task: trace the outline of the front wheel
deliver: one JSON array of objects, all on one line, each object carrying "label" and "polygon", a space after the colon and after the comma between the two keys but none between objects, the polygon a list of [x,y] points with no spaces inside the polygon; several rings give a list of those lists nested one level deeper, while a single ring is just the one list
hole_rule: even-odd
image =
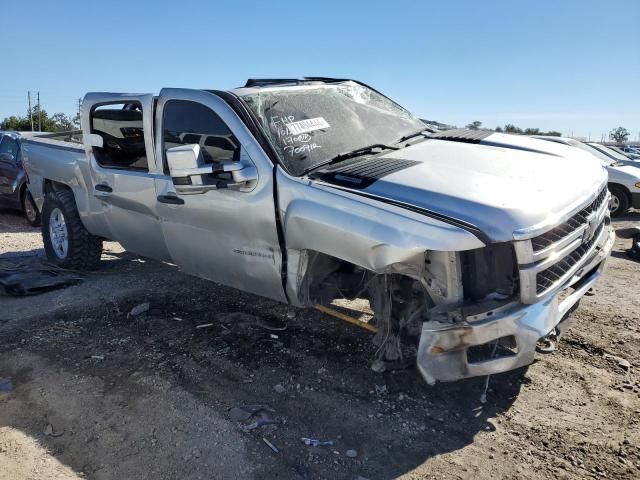
[{"label": "front wheel", "polygon": [[102,250],[102,239],[93,235],[87,231],[80,219],[72,192],[67,189],[47,193],[42,212],[42,233],[45,250],[48,260],[61,268],[77,270],[89,270],[95,267],[101,256]]},{"label": "front wheel", "polygon": [[28,189],[25,189],[22,195],[21,201],[22,205],[22,209],[25,215],[27,221],[31,226],[36,227],[40,226],[41,220],[41,216],[38,210],[34,200],[31,194]]},{"label": "front wheel", "polygon": [[617,217],[625,214],[629,209],[629,198],[625,191],[621,188],[617,186],[613,185],[608,188],[611,194],[611,199],[609,208],[611,217]]}]

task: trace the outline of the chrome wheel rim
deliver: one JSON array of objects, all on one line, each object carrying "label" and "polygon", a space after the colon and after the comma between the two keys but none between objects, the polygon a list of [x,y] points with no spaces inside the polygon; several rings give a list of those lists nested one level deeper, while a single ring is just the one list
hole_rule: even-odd
[{"label": "chrome wheel rim", "polygon": [[613,195],[612,194],[610,201],[609,209],[611,213],[615,212],[619,209],[620,205],[620,200],[617,196]]},{"label": "chrome wheel rim", "polygon": [[24,206],[25,210],[25,214],[27,218],[30,222],[35,222],[37,216],[35,206],[31,196],[28,192],[25,197],[25,202]]},{"label": "chrome wheel rim", "polygon": [[68,235],[65,219],[63,214],[59,208],[54,208],[49,217],[49,227],[50,239],[54,252],[58,258],[65,259],[67,255],[69,246]]}]

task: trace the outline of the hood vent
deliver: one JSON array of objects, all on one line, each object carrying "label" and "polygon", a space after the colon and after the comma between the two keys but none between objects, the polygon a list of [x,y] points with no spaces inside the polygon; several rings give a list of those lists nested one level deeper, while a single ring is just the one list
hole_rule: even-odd
[{"label": "hood vent", "polygon": [[452,141],[477,144],[495,132],[490,131],[463,129],[453,129],[434,134],[429,136],[429,138]]},{"label": "hood vent", "polygon": [[331,183],[351,188],[362,189],[367,187],[376,181],[390,174],[410,167],[419,163],[418,161],[383,157],[368,157],[370,158],[359,159],[341,163],[339,165],[330,167],[317,172],[311,175],[311,178],[322,180]]}]

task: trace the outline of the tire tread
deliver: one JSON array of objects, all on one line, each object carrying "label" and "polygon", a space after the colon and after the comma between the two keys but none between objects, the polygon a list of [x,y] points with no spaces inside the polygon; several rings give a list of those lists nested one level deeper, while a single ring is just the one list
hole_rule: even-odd
[{"label": "tire tread", "polygon": [[[103,245],[103,240],[99,237],[93,235],[86,230],[80,218],[72,190],[65,189],[47,192],[42,213],[42,233],[48,259],[63,268],[73,270],[90,270],[95,268],[101,257]],[[69,237],[69,247],[67,258],[61,260],[53,251],[49,237],[49,213],[56,207],[60,208],[64,215]]]}]

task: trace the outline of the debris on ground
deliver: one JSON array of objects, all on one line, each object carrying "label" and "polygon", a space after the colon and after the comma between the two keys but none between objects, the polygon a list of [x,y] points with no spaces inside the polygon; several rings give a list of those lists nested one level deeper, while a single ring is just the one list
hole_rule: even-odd
[{"label": "debris on ground", "polygon": [[147,312],[150,308],[150,303],[146,302],[137,305],[131,309],[130,313],[130,317],[131,316],[135,317]]},{"label": "debris on ground", "polygon": [[[278,417],[272,418],[268,413],[274,413],[273,409],[264,405],[243,405],[238,407],[234,407],[229,410],[229,416],[232,421],[242,424],[239,427],[246,433],[263,426],[281,424],[285,423],[285,419]],[[249,423],[245,423],[251,421],[249,420],[254,419]]]},{"label": "debris on ground", "polygon": [[263,426],[277,424],[281,424],[282,420],[278,419],[264,418],[259,418],[251,423],[247,425],[241,425],[241,429],[246,433],[250,431]]},{"label": "debris on ground", "polygon": [[413,367],[415,362],[408,359],[391,361],[386,361],[381,359],[377,359],[372,362],[371,366],[371,370],[377,373],[381,373],[398,370],[402,370]]},{"label": "debris on ground", "polygon": [[304,444],[308,446],[318,447],[319,446],[332,446],[334,445],[334,441],[330,440],[322,441],[322,440],[304,437],[300,438]]},{"label": "debris on ground", "polygon": [[618,366],[619,366],[625,370],[629,370],[631,367],[631,366],[630,362],[625,359],[620,359],[618,362]]},{"label": "debris on ground", "polygon": [[13,384],[11,380],[7,378],[0,378],[0,393],[7,393],[13,390]]},{"label": "debris on ground", "polygon": [[285,386],[284,388],[281,384],[277,384],[274,386],[274,390],[278,393],[284,393],[286,391]]},{"label": "debris on ground", "polygon": [[263,437],[263,440],[266,445],[272,450],[276,453],[280,453],[280,450],[270,442],[270,441]]},{"label": "debris on ground", "polygon": [[376,383],[375,388],[375,394],[378,396],[384,395],[388,394],[388,391],[386,385],[377,385]]},{"label": "debris on ground", "polygon": [[47,436],[55,437],[59,437],[63,435],[64,434],[64,430],[60,431],[55,431],[51,423],[47,423],[43,431],[43,433]]},{"label": "debris on ground", "polygon": [[211,327],[213,326],[213,323],[207,323],[203,324],[200,324],[195,327],[198,329],[199,329]]},{"label": "debris on ground", "polygon": [[49,270],[39,269],[29,271],[25,271],[10,269],[3,269],[0,272],[0,292],[10,296],[28,296],[40,294],[53,290],[59,289],[78,284],[81,280],[79,276]]},{"label": "debris on ground", "polygon": [[626,251],[627,255],[631,258],[635,260],[640,260],[640,224],[629,228],[616,229],[616,236],[619,238],[628,239],[632,239],[632,244],[631,248]]},{"label": "debris on ground", "polygon": [[616,355],[605,353],[603,355],[604,360],[605,359],[610,359],[616,362],[618,366],[627,371],[632,367],[631,363],[627,360],[623,358]]},{"label": "debris on ground", "polygon": [[346,457],[353,458],[357,457],[358,454],[356,450],[354,449],[350,449],[345,452]]}]

